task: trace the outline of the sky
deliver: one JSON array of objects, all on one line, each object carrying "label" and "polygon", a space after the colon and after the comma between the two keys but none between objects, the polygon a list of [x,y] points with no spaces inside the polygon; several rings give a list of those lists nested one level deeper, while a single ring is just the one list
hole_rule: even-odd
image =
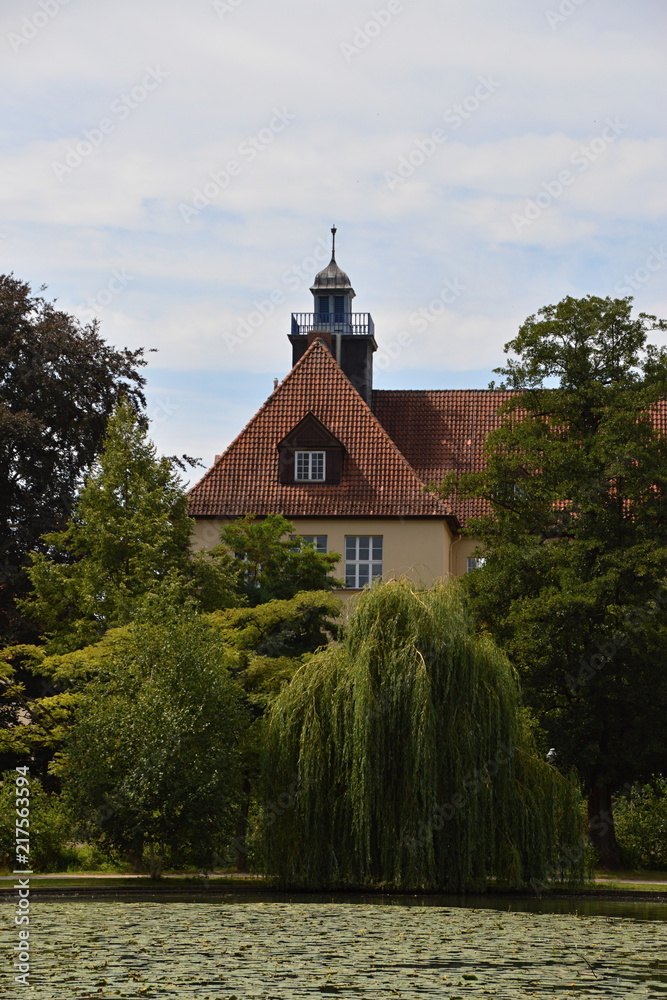
[{"label": "sky", "polygon": [[371,313],[377,333],[375,384],[378,388],[485,388],[504,358],[503,348],[529,314],[568,295],[633,296],[637,310],[667,317],[667,145],[665,121],[667,3],[660,0],[336,0],[9,0],[0,11],[0,273],[13,273],[85,323],[98,318],[103,337],[116,347],[145,347],[152,437],[161,453],[194,455],[207,467],[239,432],[291,366],[290,313],[312,311],[311,283],[330,258],[330,227],[337,225],[337,260],[353,281],[356,310]]}]

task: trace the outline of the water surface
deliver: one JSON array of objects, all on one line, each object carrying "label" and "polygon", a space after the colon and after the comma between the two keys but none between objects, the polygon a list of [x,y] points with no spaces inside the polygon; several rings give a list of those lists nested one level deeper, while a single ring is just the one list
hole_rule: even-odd
[{"label": "water surface", "polygon": [[[309,902],[245,899],[241,902],[134,901],[34,899],[32,907],[33,986],[26,990],[7,977],[0,988],[0,995],[43,1000],[76,1000],[91,997],[140,997],[221,1000],[256,998],[295,1000],[329,995],[350,998],[492,997],[513,998],[667,998],[667,923],[656,916],[638,920],[622,916],[589,916],[582,913],[546,912],[545,900],[532,900],[543,912],[519,912],[514,899],[509,910],[485,896],[483,907],[436,905],[431,897],[401,901]],[[3,955],[8,956],[14,943],[15,930],[4,920]],[[549,907],[571,900],[549,900]]]}]

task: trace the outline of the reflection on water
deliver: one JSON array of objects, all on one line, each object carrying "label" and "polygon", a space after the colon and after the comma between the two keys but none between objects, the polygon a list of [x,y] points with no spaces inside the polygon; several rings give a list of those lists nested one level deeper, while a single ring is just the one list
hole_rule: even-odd
[{"label": "reflection on water", "polygon": [[[548,900],[488,897],[447,900],[442,897],[353,897],[354,903],[339,897],[244,897],[238,900],[206,894],[206,901],[159,900],[33,900],[32,913],[33,987],[25,995],[36,1000],[77,1000],[92,997],[182,997],[188,1000],[242,1000],[253,998],[297,1000],[331,994],[349,998],[490,997],[560,1000],[565,997],[598,998],[667,998],[667,927],[665,905],[616,903],[593,900]],[[4,952],[10,955],[15,929],[10,927]],[[16,990],[7,982],[1,995],[16,997]],[[618,915],[630,906],[642,919]]]},{"label": "reflection on water", "polygon": [[[157,893],[135,891],[130,894],[120,891],[112,897],[121,902],[244,904],[251,902],[274,903],[327,904],[343,903],[357,905],[427,907],[459,907],[533,913],[570,914],[584,916],[622,917],[631,919],[667,921],[667,902],[628,899],[616,900],[588,896],[557,898],[544,896],[511,894],[505,895],[487,894],[458,896],[433,894],[425,895],[342,893],[270,893],[258,891],[242,894],[211,888],[207,890],[194,890],[190,896],[182,890],[171,892],[163,890]],[[106,892],[96,898],[108,900],[111,896]],[[85,899],[95,899],[94,894],[86,893]]]}]

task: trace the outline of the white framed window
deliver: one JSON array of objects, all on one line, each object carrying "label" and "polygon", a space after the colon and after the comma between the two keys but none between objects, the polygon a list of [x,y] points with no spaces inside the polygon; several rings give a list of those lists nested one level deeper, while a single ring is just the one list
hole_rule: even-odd
[{"label": "white framed window", "polygon": [[484,565],[486,561],[484,557],[467,557],[467,572],[470,572],[476,569],[480,568]]},{"label": "white framed window", "polygon": [[296,481],[324,481],[326,472],[325,451],[297,451],[295,454],[295,477]]},{"label": "white framed window", "polygon": [[327,535],[302,535],[301,537],[307,542],[313,545],[317,552],[324,553],[326,554],[328,550],[327,543],[328,540]]},{"label": "white framed window", "polygon": [[351,589],[360,589],[382,575],[383,543],[383,536],[345,536],[345,587]]}]

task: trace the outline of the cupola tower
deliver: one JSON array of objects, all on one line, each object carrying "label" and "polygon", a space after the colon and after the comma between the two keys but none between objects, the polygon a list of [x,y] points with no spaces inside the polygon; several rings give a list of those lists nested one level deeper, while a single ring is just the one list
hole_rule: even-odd
[{"label": "cupola tower", "polygon": [[372,389],[372,355],[377,349],[374,333],[374,324],[369,313],[352,312],[352,303],[355,293],[348,276],[339,266],[335,257],[335,239],[337,230],[333,226],[332,231],[332,254],[330,264],[316,275],[310,290],[314,296],[313,313],[292,313],[292,327],[289,337],[293,350],[293,365],[298,361],[315,337],[323,340],[348,378],[370,406]]}]

